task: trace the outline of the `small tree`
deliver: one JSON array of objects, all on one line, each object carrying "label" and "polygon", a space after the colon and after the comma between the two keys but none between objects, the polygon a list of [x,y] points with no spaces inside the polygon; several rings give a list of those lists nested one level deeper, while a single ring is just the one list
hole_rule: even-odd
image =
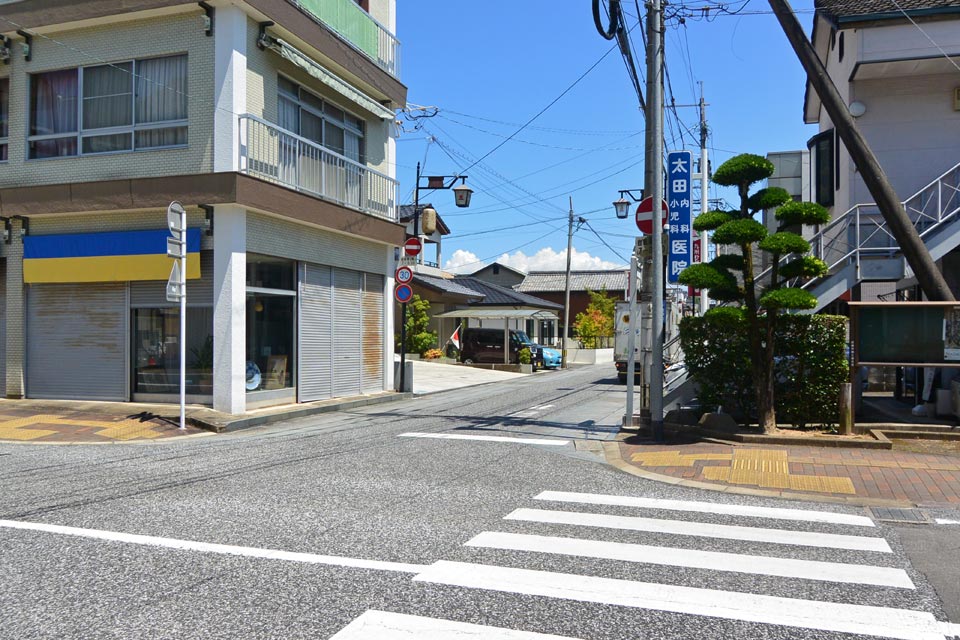
[{"label": "small tree", "polygon": [[430,305],[429,301],[421,299],[419,295],[414,295],[407,305],[406,324],[406,352],[411,353],[423,354],[437,345],[437,333],[428,329],[430,319],[429,315]]},{"label": "small tree", "polygon": [[[823,224],[829,220],[828,211],[818,204],[792,201],[788,193],[780,187],[763,188],[751,195],[749,187],[773,175],[774,167],[770,161],[753,154],[741,154],[726,161],[714,172],[713,181],[719,185],[736,187],[740,198],[739,211],[709,211],[697,217],[692,227],[698,231],[712,231],[715,244],[733,246],[739,249],[739,254],[718,255],[712,262],[690,265],[679,276],[681,284],[708,289],[710,297],[716,300],[740,302],[747,323],[753,378],[757,400],[758,422],[765,433],[776,430],[774,387],[774,339],[777,315],[780,310],[813,309],[817,298],[804,289],[788,286],[786,281],[797,278],[822,276],[829,270],[823,261],[809,255],[810,245],[801,235],[784,230],[808,224]],[[755,280],[755,249],[771,254],[772,267],[768,286],[764,290]],[[753,218],[756,213],[775,207],[779,227],[777,233],[769,234],[765,226]],[[780,259],[792,255],[792,259],[781,266]],[[734,275],[734,271],[741,273],[741,281]]]},{"label": "small tree", "polygon": [[587,290],[591,301],[583,312],[577,314],[575,318],[574,329],[586,348],[597,348],[597,338],[614,335],[615,301],[607,295],[606,287],[604,287],[598,292]]}]

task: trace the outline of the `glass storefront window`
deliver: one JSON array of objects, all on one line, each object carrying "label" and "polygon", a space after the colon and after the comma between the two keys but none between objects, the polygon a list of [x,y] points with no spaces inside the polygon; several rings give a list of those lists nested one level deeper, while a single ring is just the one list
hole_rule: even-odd
[{"label": "glass storefront window", "polygon": [[[133,340],[134,362],[133,392],[148,394],[179,394],[180,384],[180,317],[178,308],[139,308],[133,310]],[[209,307],[187,308],[187,346],[186,393],[192,395],[212,395],[213,377],[213,309]]]},{"label": "glass storefront window", "polygon": [[296,291],[295,262],[286,259],[248,254],[247,259],[246,284],[250,287],[268,289]]},{"label": "glass storefront window", "polygon": [[256,293],[248,293],[246,306],[247,320],[247,357],[246,388],[248,392],[292,388],[293,384],[295,329],[295,296],[275,295]]}]

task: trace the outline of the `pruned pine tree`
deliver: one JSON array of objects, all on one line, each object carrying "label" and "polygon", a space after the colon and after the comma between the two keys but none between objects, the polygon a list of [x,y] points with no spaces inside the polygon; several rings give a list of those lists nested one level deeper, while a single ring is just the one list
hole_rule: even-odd
[{"label": "pruned pine tree", "polygon": [[[715,244],[738,248],[740,252],[719,255],[711,262],[691,265],[679,275],[681,284],[707,289],[712,299],[738,303],[747,323],[760,428],[768,433],[776,430],[774,386],[774,340],[777,316],[780,311],[812,309],[817,305],[817,298],[804,289],[787,285],[788,281],[825,275],[829,267],[821,260],[809,255],[810,245],[801,235],[786,229],[796,229],[804,225],[824,224],[830,219],[825,207],[809,202],[794,202],[783,188],[776,187],[762,188],[751,194],[750,188],[773,174],[774,165],[763,157],[752,154],[742,154],[725,161],[715,172],[712,179],[716,184],[738,188],[740,210],[704,212],[692,224],[696,231],[712,231]],[[772,267],[768,285],[764,287],[755,281],[755,268],[760,262],[757,258],[760,251],[770,253]],[[770,234],[765,226],[753,218],[762,210],[776,208],[775,217],[779,223],[777,232]]]}]

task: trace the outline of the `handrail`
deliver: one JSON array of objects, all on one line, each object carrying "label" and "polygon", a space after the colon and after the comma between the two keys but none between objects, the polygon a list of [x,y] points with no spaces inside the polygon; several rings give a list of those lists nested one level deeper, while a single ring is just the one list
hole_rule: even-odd
[{"label": "handrail", "polygon": [[394,221],[398,221],[397,196],[399,181],[312,141],[251,114],[240,115],[240,172],[305,192],[372,215]]}]

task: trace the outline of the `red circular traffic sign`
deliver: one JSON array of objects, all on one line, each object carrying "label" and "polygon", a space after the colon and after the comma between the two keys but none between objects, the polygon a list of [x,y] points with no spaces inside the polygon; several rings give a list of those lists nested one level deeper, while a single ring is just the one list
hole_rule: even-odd
[{"label": "red circular traffic sign", "polygon": [[413,274],[412,270],[406,266],[402,266],[397,269],[395,276],[398,283],[404,284],[408,283],[412,280]]},{"label": "red circular traffic sign", "polygon": [[413,294],[412,290],[410,286],[405,284],[401,284],[395,288],[395,299],[399,302],[404,304],[408,302],[412,299]]},{"label": "red circular traffic sign", "polygon": [[[653,201],[652,197],[645,197],[639,204],[636,211],[636,223],[639,230],[643,233],[648,235],[652,233],[652,217]],[[668,206],[666,200],[662,200],[662,208],[663,216],[661,226],[667,222]]]},{"label": "red circular traffic sign", "polygon": [[419,254],[422,249],[422,244],[419,238],[414,237],[406,240],[404,245],[404,249],[405,255],[410,256],[415,256]]}]

